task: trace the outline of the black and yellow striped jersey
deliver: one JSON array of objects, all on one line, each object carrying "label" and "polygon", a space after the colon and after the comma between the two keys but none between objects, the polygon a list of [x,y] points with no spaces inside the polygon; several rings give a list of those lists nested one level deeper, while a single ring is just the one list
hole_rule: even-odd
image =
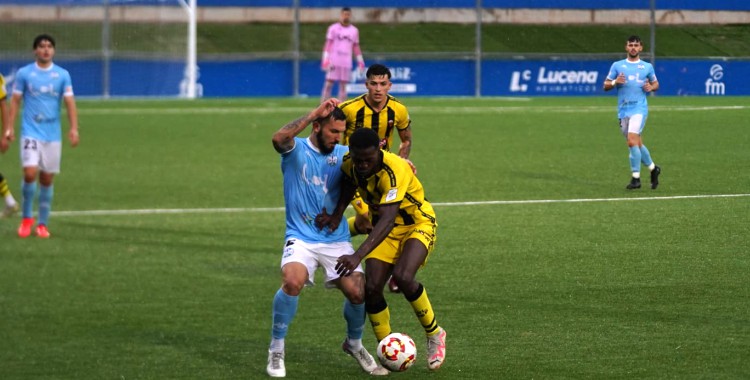
[{"label": "black and yellow striped jersey", "polygon": [[392,144],[394,128],[400,130],[404,130],[410,126],[410,119],[406,106],[390,95],[387,96],[386,104],[380,112],[375,112],[365,100],[366,94],[354,98],[338,105],[346,115],[346,129],[341,144],[348,145],[348,140],[355,129],[362,128],[370,128],[376,131],[381,140],[381,148],[390,151]]},{"label": "black and yellow striped jersey", "polygon": [[357,186],[359,193],[369,206],[372,213],[372,223],[376,225],[379,215],[378,206],[401,202],[399,212],[395,220],[395,225],[411,225],[426,222],[436,224],[436,216],[433,208],[425,197],[424,188],[407,162],[396,154],[381,150],[381,170],[367,178],[361,176],[355,171],[350,152],[344,156],[341,170],[344,172],[344,180],[348,180]]}]

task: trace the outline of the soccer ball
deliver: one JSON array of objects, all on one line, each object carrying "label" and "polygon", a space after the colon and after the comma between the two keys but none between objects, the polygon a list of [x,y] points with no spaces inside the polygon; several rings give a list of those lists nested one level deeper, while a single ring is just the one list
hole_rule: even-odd
[{"label": "soccer ball", "polygon": [[379,342],[377,349],[377,355],[382,365],[387,369],[393,372],[399,372],[407,370],[413,364],[416,359],[417,350],[414,341],[408,335],[400,333],[392,333]]}]

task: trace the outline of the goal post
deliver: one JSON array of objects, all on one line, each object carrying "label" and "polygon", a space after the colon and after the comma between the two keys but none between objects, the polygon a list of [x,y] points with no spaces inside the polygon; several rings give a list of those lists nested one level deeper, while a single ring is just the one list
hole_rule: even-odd
[{"label": "goal post", "polygon": [[56,62],[70,71],[77,95],[96,97],[178,97],[191,99],[202,96],[202,89],[198,83],[199,73],[197,63],[197,0],[0,0],[0,12],[4,18],[0,26],[0,72],[12,78],[14,71],[33,60],[32,41],[36,35],[46,33],[53,36],[57,43]]}]

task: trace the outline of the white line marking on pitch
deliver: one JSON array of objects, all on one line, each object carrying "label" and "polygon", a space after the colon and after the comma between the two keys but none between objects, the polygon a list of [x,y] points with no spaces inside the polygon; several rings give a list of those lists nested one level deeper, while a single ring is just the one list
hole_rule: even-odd
[{"label": "white line marking on pitch", "polygon": [[[436,207],[477,206],[484,205],[500,205],[533,204],[570,203],[603,202],[651,201],[658,200],[706,199],[709,198],[727,198],[750,197],[750,194],[718,194],[712,195],[696,195],[651,197],[617,198],[570,199],[548,200],[523,200],[491,201],[453,202],[432,203]],[[244,213],[283,212],[285,207],[269,207],[265,208],[207,208],[185,209],[144,209],[122,210],[94,210],[72,211],[52,211],[53,216],[103,216],[126,215],[172,214],[218,213]]]}]

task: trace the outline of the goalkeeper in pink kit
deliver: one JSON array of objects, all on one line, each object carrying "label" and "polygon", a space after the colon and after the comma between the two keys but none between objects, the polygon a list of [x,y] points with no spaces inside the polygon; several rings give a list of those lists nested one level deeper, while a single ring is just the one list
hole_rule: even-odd
[{"label": "goalkeeper in pink kit", "polygon": [[346,99],[346,86],[348,83],[351,75],[353,59],[353,55],[356,56],[358,70],[363,70],[365,65],[359,43],[359,32],[357,28],[351,24],[351,9],[346,7],[341,10],[341,16],[339,22],[330,25],[327,31],[325,44],[322,56],[321,69],[326,73],[326,77],[321,96],[321,102],[330,98],[334,82],[338,82],[338,99],[342,101]]}]

